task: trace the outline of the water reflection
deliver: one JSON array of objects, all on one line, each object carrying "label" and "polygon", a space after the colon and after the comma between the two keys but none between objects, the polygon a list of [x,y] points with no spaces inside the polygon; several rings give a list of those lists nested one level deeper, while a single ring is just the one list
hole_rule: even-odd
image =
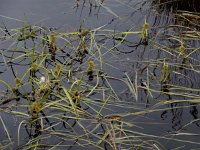
[{"label": "water reflection", "polygon": [[173,0],[175,1],[169,0],[152,0],[151,4],[156,13],[156,15],[154,25],[158,26],[159,25],[168,25],[172,23],[172,22],[177,25],[181,25],[189,27],[192,25],[197,27],[200,20],[198,15],[197,14],[199,11],[200,13],[200,6],[199,8],[200,2],[197,0]]},{"label": "water reflection", "polygon": [[163,13],[163,12],[167,13],[172,12],[183,11],[196,12],[200,12],[200,6],[199,8],[200,3],[199,0],[152,0],[152,5],[159,13]]},{"label": "water reflection", "polygon": [[[86,0],[76,0],[76,8],[77,12],[80,6],[82,8],[80,8],[81,10],[80,15],[82,15],[85,8],[87,9],[89,8],[89,16],[96,15],[98,18],[98,15],[100,11],[101,5],[104,1],[105,0],[99,0],[101,1],[97,3],[96,1],[91,1],[87,2]],[[85,5],[89,5],[89,7],[88,7]]]},{"label": "water reflection", "polygon": [[196,121],[194,123],[199,127],[200,127],[199,114],[199,110],[197,109],[200,109],[196,106],[194,105],[198,105],[194,103],[190,104],[195,106],[192,106],[190,112],[193,117],[193,119]]}]

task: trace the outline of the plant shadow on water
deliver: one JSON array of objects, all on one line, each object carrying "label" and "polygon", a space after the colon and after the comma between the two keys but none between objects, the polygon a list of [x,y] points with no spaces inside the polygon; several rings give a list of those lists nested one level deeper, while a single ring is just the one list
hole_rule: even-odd
[{"label": "plant shadow on water", "polygon": [[[135,24],[122,31],[118,25],[117,14],[106,5],[108,1],[80,1],[76,0],[76,7],[83,12],[84,8],[89,8],[89,15],[92,15],[94,7],[98,14],[104,9],[114,16],[112,21],[99,27],[89,28],[82,22],[79,29],[66,32],[56,28],[31,25],[24,19],[22,27],[9,29],[3,22],[1,30],[1,83],[0,121],[1,125],[0,130],[4,138],[0,143],[0,149],[116,149],[187,149],[199,147],[199,116],[198,112],[200,92],[199,81],[199,37],[198,24],[190,21],[192,17],[197,22],[197,7],[194,11],[182,9],[186,1],[170,3],[152,1],[150,6],[148,2],[139,7],[155,8],[153,10],[166,16],[166,12],[160,12],[168,10],[168,16],[173,15],[165,26],[160,26],[159,20],[153,16],[142,16],[142,25]],[[131,7],[132,1],[128,1],[120,4]],[[115,28],[110,28],[116,23]],[[7,116],[14,119],[6,119]],[[132,14],[124,17],[129,18]],[[11,128],[16,129],[11,132]]]}]

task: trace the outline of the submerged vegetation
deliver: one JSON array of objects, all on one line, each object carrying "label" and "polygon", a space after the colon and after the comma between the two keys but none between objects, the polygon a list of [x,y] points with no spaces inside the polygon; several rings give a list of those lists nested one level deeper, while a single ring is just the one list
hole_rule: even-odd
[{"label": "submerged vegetation", "polygon": [[[166,27],[158,28],[152,25],[147,16],[143,16],[143,24],[136,28],[131,26],[128,30],[124,31],[109,28],[110,23],[94,28],[87,28],[82,23],[78,30],[67,31],[29,24],[25,18],[21,27],[15,28],[8,28],[4,26],[0,29],[1,55],[0,104],[0,130],[4,137],[0,142],[0,149],[112,149],[116,150],[127,149],[145,149],[154,150],[196,148],[200,147],[199,137],[200,133],[194,130],[191,132],[190,128],[199,128],[198,110],[200,101],[200,87],[199,80],[200,76],[199,47],[200,36],[197,26],[187,26],[189,21],[186,16],[193,18],[200,17],[198,13],[194,12],[190,13],[182,12],[182,24],[176,21]],[[108,11],[108,7],[103,6],[104,1],[94,1],[98,6],[104,8]],[[77,1],[77,7],[81,6],[83,1]],[[162,118],[163,122],[157,119],[155,113]],[[147,128],[152,128],[153,132],[148,133]],[[183,121],[184,117],[191,118]],[[167,127],[168,131],[160,128]],[[175,17],[181,13],[174,13]],[[111,10],[109,12],[116,17]],[[9,116],[9,120],[3,116]],[[84,1],[83,5],[88,2]]]}]

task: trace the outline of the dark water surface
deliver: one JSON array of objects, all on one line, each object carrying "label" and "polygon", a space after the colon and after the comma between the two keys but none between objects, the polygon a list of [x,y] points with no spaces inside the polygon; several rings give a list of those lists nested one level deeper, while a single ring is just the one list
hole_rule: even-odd
[{"label": "dark water surface", "polygon": [[[49,28],[61,32],[67,32],[78,31],[81,25],[85,28],[94,29],[105,25],[104,29],[120,31],[140,31],[144,23],[145,17],[150,26],[149,35],[149,45],[142,44],[135,47],[140,41],[140,36],[136,36],[128,35],[126,39],[132,42],[123,43],[115,48],[112,55],[107,55],[106,48],[112,48],[116,41],[109,41],[105,47],[103,60],[110,65],[105,65],[103,70],[108,74],[114,77],[126,78],[125,71],[134,83],[137,76],[138,85],[141,89],[138,93],[138,101],[136,105],[142,105],[141,110],[147,110],[157,102],[164,100],[170,101],[175,100],[181,100],[196,99],[200,98],[200,93],[199,54],[198,50],[191,55],[191,59],[188,63],[193,67],[185,69],[180,69],[179,62],[184,60],[180,57],[174,58],[176,48],[179,44],[179,40],[172,39],[185,31],[185,28],[177,28],[169,27],[174,25],[192,27],[190,23],[178,19],[174,13],[178,10],[185,11],[198,11],[193,4],[189,3],[187,8],[183,3],[173,3],[160,0],[160,4],[155,0],[150,1],[130,0],[104,0],[101,4],[100,0],[84,0],[86,1],[79,0],[79,4],[72,0],[0,0],[0,25],[9,29],[23,26],[24,19],[29,24]],[[162,144],[156,149],[194,149],[200,147],[200,140],[199,103],[189,103],[188,101],[184,103],[170,103],[159,108],[164,110],[156,112],[144,114],[133,117],[125,118],[141,128],[135,127],[131,127],[133,132],[137,132],[133,135],[143,136],[137,133],[141,133],[151,135],[153,140],[157,140]],[[170,86],[170,90],[173,94],[157,92],[152,96],[145,90],[142,87],[149,82],[152,89],[160,91],[161,86],[160,79],[162,67],[165,60],[171,66],[175,66],[169,82],[164,84]],[[0,115],[6,126],[8,131],[14,139],[14,144],[10,149],[17,149],[17,133],[20,117],[11,116],[5,112],[1,112]],[[126,86],[114,80],[110,82],[120,99],[125,102],[135,102],[135,99]],[[0,146],[7,142],[7,136],[3,124],[0,125]],[[198,40],[187,40],[188,51],[199,48],[199,41]],[[14,79],[10,68],[1,74],[1,80],[6,80],[10,81]],[[118,108],[113,108],[113,113],[128,112],[132,110],[132,107],[126,110]],[[27,141],[28,137],[26,131],[22,129],[20,137],[24,138],[22,141]],[[20,65],[13,69],[20,75],[22,68]],[[9,43],[1,42],[1,50],[8,47]],[[2,85],[0,88],[2,92],[5,87]],[[195,30],[198,31],[198,26],[194,26]],[[186,87],[188,90],[182,89],[179,87]],[[55,144],[57,139],[51,139]],[[160,50],[165,48],[165,52]],[[76,147],[71,149],[80,149]],[[89,148],[80,148],[84,150]],[[61,147],[58,149],[66,149]],[[1,67],[2,70],[6,69]],[[169,89],[164,86],[163,88]]]}]

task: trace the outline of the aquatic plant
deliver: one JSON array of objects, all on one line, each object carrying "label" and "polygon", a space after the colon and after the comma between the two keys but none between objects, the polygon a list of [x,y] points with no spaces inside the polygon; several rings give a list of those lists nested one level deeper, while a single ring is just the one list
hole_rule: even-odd
[{"label": "aquatic plant", "polygon": [[[38,26],[29,25],[25,22],[21,28],[13,29],[7,29],[8,34],[5,35],[5,30],[1,29],[1,34],[3,42],[8,42],[8,47],[2,52],[2,56],[6,60],[1,62],[2,66],[11,67],[9,75],[12,78],[0,80],[2,86],[0,107],[1,113],[7,113],[8,116],[14,116],[16,120],[17,130],[17,144],[16,137],[12,137],[4,118],[0,117],[2,128],[7,139],[0,147],[4,149],[8,148],[25,149],[90,149],[112,149],[116,150],[121,149],[165,149],[166,141],[176,142],[183,146],[187,144],[199,145],[199,143],[192,139],[188,140],[182,139],[185,136],[195,137],[200,135],[193,133],[186,133],[185,129],[192,126],[199,121],[196,111],[199,104],[199,85],[193,84],[197,87],[191,87],[186,82],[193,83],[198,81],[199,73],[199,63],[197,55],[199,48],[189,44],[193,40],[199,40],[199,34],[194,34],[194,30],[184,27],[181,28],[183,32],[179,33],[176,26],[168,26],[167,29],[160,28],[154,37],[151,36],[150,24],[144,16],[144,24],[136,28],[135,26],[126,31],[111,30],[107,28],[107,24],[99,27],[88,29],[81,25],[80,31],[61,31]],[[163,128],[162,133],[158,133],[157,127],[160,127],[160,121],[151,120],[147,123],[142,121],[147,118],[150,119],[155,112],[159,112],[164,121],[166,114],[172,113],[173,120],[171,124],[174,130],[168,133]],[[181,125],[182,108],[189,108],[194,120]],[[155,127],[153,133],[147,133],[146,126]],[[97,1],[103,9],[103,1]],[[167,120],[168,128],[171,120]],[[127,54],[132,57],[127,59]],[[124,51],[124,47],[130,51]],[[6,71],[1,73],[7,75]],[[16,71],[20,65],[20,70]],[[121,69],[126,71],[118,71]],[[175,145],[174,149],[178,149]]]}]

